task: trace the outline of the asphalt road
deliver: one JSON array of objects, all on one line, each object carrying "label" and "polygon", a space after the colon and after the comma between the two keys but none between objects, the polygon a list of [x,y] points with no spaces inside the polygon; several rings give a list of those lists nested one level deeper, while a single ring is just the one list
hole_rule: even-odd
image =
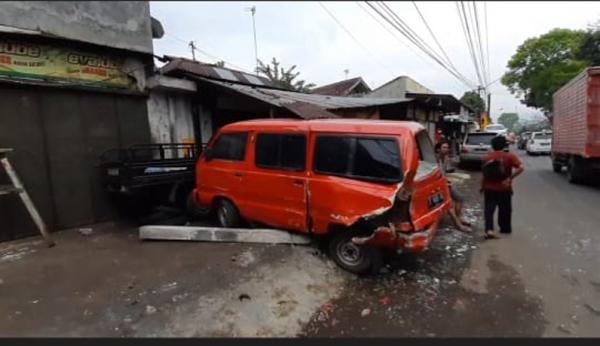
[{"label": "asphalt road", "polygon": [[515,269],[518,273],[528,292],[542,301],[546,323],[543,336],[565,336],[598,337],[600,333],[600,186],[579,186],[568,183],[564,174],[553,173],[549,156],[529,156],[519,153],[526,166],[526,171],[515,183],[513,222],[514,232],[509,239],[486,243],[481,252],[474,254],[473,264],[477,265],[478,261],[494,256],[501,262]]},{"label": "asphalt road", "polygon": [[326,337],[347,336],[380,337],[456,337],[521,336],[600,337],[600,207],[600,188],[592,186],[575,186],[568,183],[564,175],[553,173],[548,155],[531,157],[519,152],[526,165],[526,171],[515,182],[515,192],[513,202],[513,233],[498,240],[483,240],[483,222],[481,210],[481,197],[478,192],[480,172],[469,172],[472,178],[458,187],[467,197],[467,215],[477,220],[473,235],[465,235],[449,227],[442,229],[429,251],[418,256],[401,258],[389,269],[390,273],[373,278],[362,278],[348,285],[342,296],[333,301],[318,313],[305,330],[305,335]]}]

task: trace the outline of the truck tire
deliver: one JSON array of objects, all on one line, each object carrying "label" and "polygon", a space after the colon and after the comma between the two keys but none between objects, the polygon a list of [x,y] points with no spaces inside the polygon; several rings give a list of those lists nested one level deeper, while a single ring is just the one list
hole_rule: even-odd
[{"label": "truck tire", "polygon": [[581,184],[585,177],[585,173],[584,169],[583,164],[580,159],[575,156],[571,156],[568,161],[567,169],[567,178],[570,183],[575,184]]},{"label": "truck tire", "polygon": [[552,163],[553,171],[557,173],[561,173],[562,171],[562,164],[559,163],[554,160],[552,160]]},{"label": "truck tire", "polygon": [[222,198],[217,201],[216,206],[216,212],[218,221],[221,227],[228,228],[233,228],[238,227],[241,223],[241,218],[238,210],[234,204],[230,201],[226,199]]},{"label": "truck tire", "polygon": [[383,263],[381,250],[370,246],[360,246],[355,244],[350,240],[357,234],[349,230],[342,230],[335,234],[329,242],[329,252],[330,256],[338,266],[345,270],[356,274],[373,273],[377,273],[381,267]]}]

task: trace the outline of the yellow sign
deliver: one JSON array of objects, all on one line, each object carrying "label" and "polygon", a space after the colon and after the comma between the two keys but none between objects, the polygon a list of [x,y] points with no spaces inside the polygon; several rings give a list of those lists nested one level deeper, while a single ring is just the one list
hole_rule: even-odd
[{"label": "yellow sign", "polygon": [[131,88],[135,85],[133,79],[123,72],[121,60],[110,56],[85,52],[78,50],[62,48],[39,44],[0,40],[0,75],[15,77],[20,77],[40,79],[47,79],[73,82],[82,85],[124,88]]},{"label": "yellow sign", "polygon": [[491,123],[488,116],[487,112],[481,112],[480,115],[480,128],[482,131],[486,127]]}]

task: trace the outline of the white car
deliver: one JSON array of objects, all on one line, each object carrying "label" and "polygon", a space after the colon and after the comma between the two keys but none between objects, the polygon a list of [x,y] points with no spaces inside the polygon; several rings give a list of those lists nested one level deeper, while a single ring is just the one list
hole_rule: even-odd
[{"label": "white car", "polygon": [[526,146],[526,150],[527,154],[531,155],[538,154],[550,154],[551,150],[552,138],[552,132],[533,132],[530,138],[527,142]]},{"label": "white car", "polygon": [[491,124],[486,127],[485,128],[485,132],[492,132],[497,134],[506,136],[508,132],[508,130],[504,125],[500,124]]}]

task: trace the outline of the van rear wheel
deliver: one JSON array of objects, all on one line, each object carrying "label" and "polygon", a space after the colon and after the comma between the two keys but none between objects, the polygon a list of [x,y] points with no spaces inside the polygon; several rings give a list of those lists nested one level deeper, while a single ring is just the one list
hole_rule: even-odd
[{"label": "van rear wheel", "polygon": [[218,221],[221,227],[228,228],[232,228],[237,227],[241,224],[241,220],[239,212],[233,203],[226,199],[221,199],[217,201],[216,208],[216,212]]},{"label": "van rear wheel", "polygon": [[370,246],[353,244],[351,240],[356,234],[350,231],[341,231],[332,237],[329,243],[329,253],[334,262],[343,269],[356,274],[361,274],[369,272],[376,274],[382,265],[382,254],[380,250]]}]

